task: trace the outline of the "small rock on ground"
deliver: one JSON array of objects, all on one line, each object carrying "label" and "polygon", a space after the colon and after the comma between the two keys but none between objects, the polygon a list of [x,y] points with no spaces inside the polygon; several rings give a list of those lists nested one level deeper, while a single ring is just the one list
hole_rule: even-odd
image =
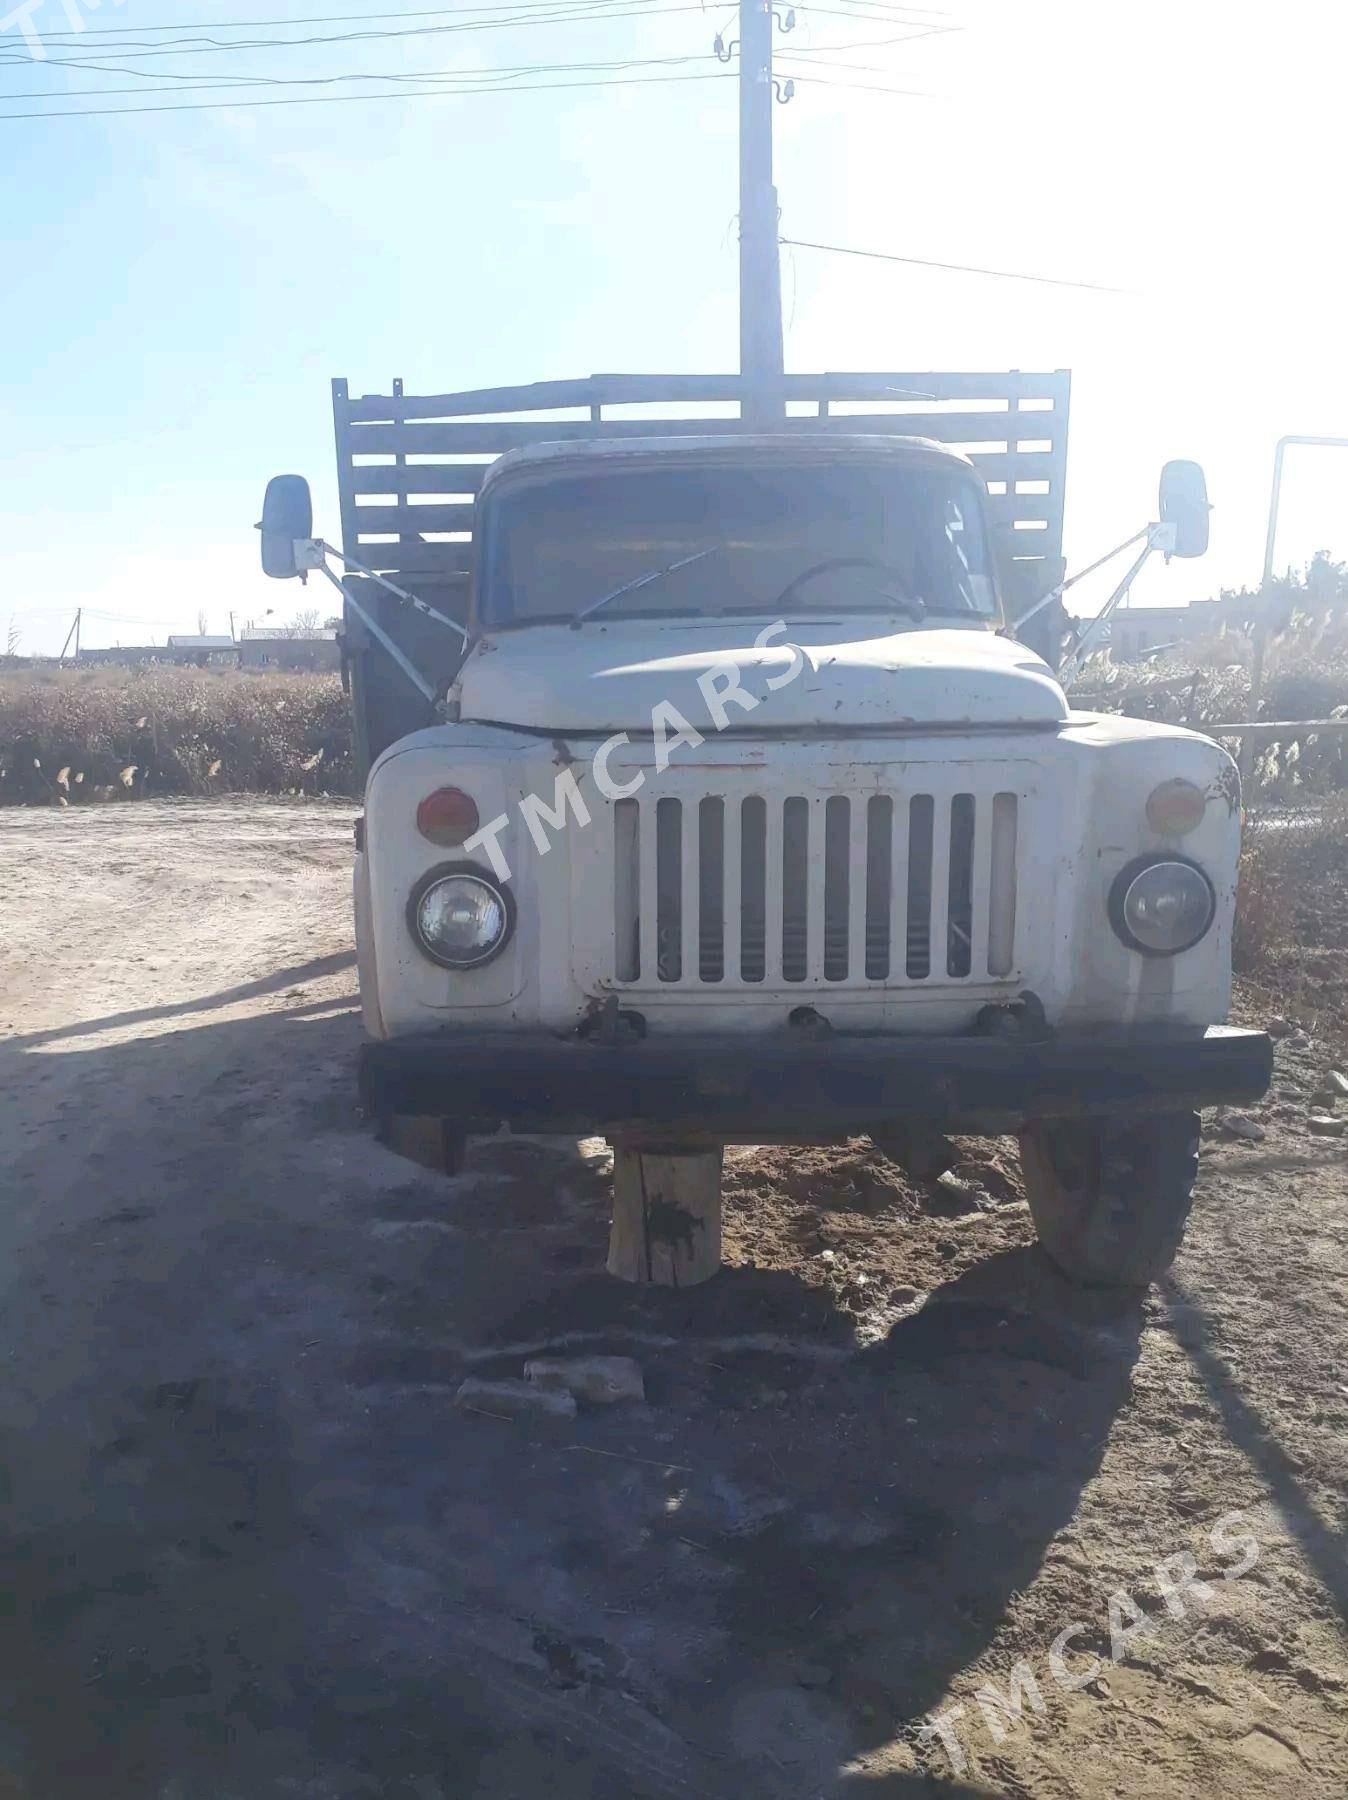
[{"label": "small rock on ground", "polygon": [[990,1209],[994,1203],[991,1196],[982,1188],[962,1179],[951,1171],[946,1171],[929,1186],[936,1205],[940,1211],[956,1214],[974,1214]]},{"label": "small rock on ground", "polygon": [[460,1409],[502,1416],[539,1415],[561,1419],[575,1419],[577,1408],[574,1396],[569,1391],[552,1389],[528,1381],[512,1379],[491,1380],[480,1378],[469,1378],[462,1383],[455,1396],[455,1405]]},{"label": "small rock on ground", "polygon": [[628,1399],[641,1401],[645,1399],[642,1369],[629,1357],[597,1355],[571,1358],[549,1357],[531,1359],[525,1365],[525,1381],[549,1391],[562,1392],[594,1404],[611,1404]]},{"label": "small rock on ground", "polygon": [[1265,1127],[1248,1113],[1229,1111],[1219,1115],[1216,1121],[1218,1129],[1227,1136],[1255,1143],[1262,1142],[1266,1136]]},{"label": "small rock on ground", "polygon": [[1348,1119],[1313,1113],[1307,1121],[1309,1131],[1315,1135],[1329,1137],[1342,1137],[1348,1130]]}]

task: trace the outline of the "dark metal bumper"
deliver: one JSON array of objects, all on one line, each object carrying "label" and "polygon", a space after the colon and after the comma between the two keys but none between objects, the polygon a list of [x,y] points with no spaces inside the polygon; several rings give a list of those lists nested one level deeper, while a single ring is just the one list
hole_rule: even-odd
[{"label": "dark metal bumper", "polygon": [[372,1114],[437,1114],[470,1131],[493,1131],[504,1123],[517,1130],[583,1134],[629,1130],[752,1141],[831,1140],[917,1118],[951,1130],[1006,1132],[1036,1118],[1095,1116],[1251,1102],[1265,1093],[1272,1075],[1272,1044],[1263,1032],[1213,1026],[1205,1031],[1090,1031],[1032,1040],[986,1036],[909,1038],[873,1036],[665,1036],[612,1045],[555,1036],[448,1031],[366,1043],[360,1056],[362,1102]]}]

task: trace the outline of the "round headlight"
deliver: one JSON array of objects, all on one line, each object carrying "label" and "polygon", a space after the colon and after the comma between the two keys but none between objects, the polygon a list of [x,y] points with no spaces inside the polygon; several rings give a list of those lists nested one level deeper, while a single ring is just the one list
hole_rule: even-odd
[{"label": "round headlight", "polygon": [[424,953],[441,966],[456,970],[474,969],[492,960],[504,946],[514,925],[514,907],[510,892],[474,866],[432,871],[416,887],[409,902],[408,917],[412,933]]},{"label": "round headlight", "polygon": [[1215,894],[1207,875],[1194,863],[1176,858],[1144,858],[1127,866],[1115,880],[1110,897],[1110,920],[1117,934],[1128,947],[1147,955],[1175,955],[1194,946],[1210,928],[1216,912]]}]

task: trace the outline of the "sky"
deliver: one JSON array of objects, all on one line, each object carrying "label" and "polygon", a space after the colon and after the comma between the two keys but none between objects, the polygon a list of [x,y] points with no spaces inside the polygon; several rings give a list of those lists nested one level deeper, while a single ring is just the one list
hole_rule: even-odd
[{"label": "sky", "polygon": [[[80,606],[85,644],[127,643],[251,620],[276,624],[327,595],[263,580],[253,528],[267,476],[295,469],[314,481],[318,530],[337,538],[329,379],[345,375],[355,392],[434,391],[615,371],[731,371],[737,359],[735,83],[710,52],[715,32],[734,37],[735,9],[687,0],[616,0],[609,15],[545,21],[493,0],[436,9],[426,0],[29,0],[46,59],[36,61],[16,24],[0,30],[0,249],[7,330],[0,359],[0,621],[27,654],[58,651]],[[1114,294],[787,249],[782,258],[788,370],[1072,369],[1066,549],[1079,568],[1153,517],[1159,465],[1177,455],[1203,462],[1214,507],[1210,555],[1145,571],[1136,603],[1173,604],[1259,579],[1275,440],[1287,432],[1348,437],[1341,102],[1348,16],[1318,0],[1239,10],[1220,0],[1136,0],[1125,10],[1079,0],[824,0],[775,38],[781,73],[799,78],[793,100],[775,110],[783,236],[1098,284]],[[89,109],[184,105],[189,74],[211,104],[244,96],[229,80],[686,59],[626,73],[712,79],[89,117]],[[1290,451],[1276,563],[1289,567],[1322,548],[1348,558],[1348,450]],[[217,50],[200,47],[205,26],[226,40],[419,30],[419,36]],[[358,22],[224,31],[226,22],[316,17]],[[166,35],[196,39],[197,53],[146,56]],[[1103,574],[1073,592],[1087,612],[1109,591]],[[335,89],[286,86],[243,97],[323,96]],[[59,66],[94,57],[113,73]],[[619,70],[550,79],[615,81]]]}]

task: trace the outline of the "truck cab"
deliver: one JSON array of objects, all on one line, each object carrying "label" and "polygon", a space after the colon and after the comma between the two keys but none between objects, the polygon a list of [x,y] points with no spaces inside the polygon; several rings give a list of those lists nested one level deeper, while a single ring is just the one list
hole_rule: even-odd
[{"label": "truck cab", "polygon": [[[1162,1272],[1179,1244],[1193,1179],[1199,1105],[1254,1098],[1270,1078],[1267,1039],[1225,1027],[1240,821],[1238,778],[1224,749],[1188,730],[1074,712],[1052,667],[1010,633],[987,480],[966,453],[909,433],[834,430],[599,437],[521,445],[481,473],[462,618],[432,719],[385,745],[370,765],[354,880],[366,1107],[388,1132],[409,1118],[432,1122],[449,1170],[469,1134],[505,1129],[608,1135],[619,1164],[613,1268],[648,1279],[698,1279],[719,1261],[719,1166],[726,1142],[833,1142],[863,1133],[916,1170],[939,1171],[950,1132],[1018,1133],[1028,1197],[1045,1249],[1071,1279],[1140,1286]],[[652,1249],[651,1222],[674,1216],[674,1239]]]}]

